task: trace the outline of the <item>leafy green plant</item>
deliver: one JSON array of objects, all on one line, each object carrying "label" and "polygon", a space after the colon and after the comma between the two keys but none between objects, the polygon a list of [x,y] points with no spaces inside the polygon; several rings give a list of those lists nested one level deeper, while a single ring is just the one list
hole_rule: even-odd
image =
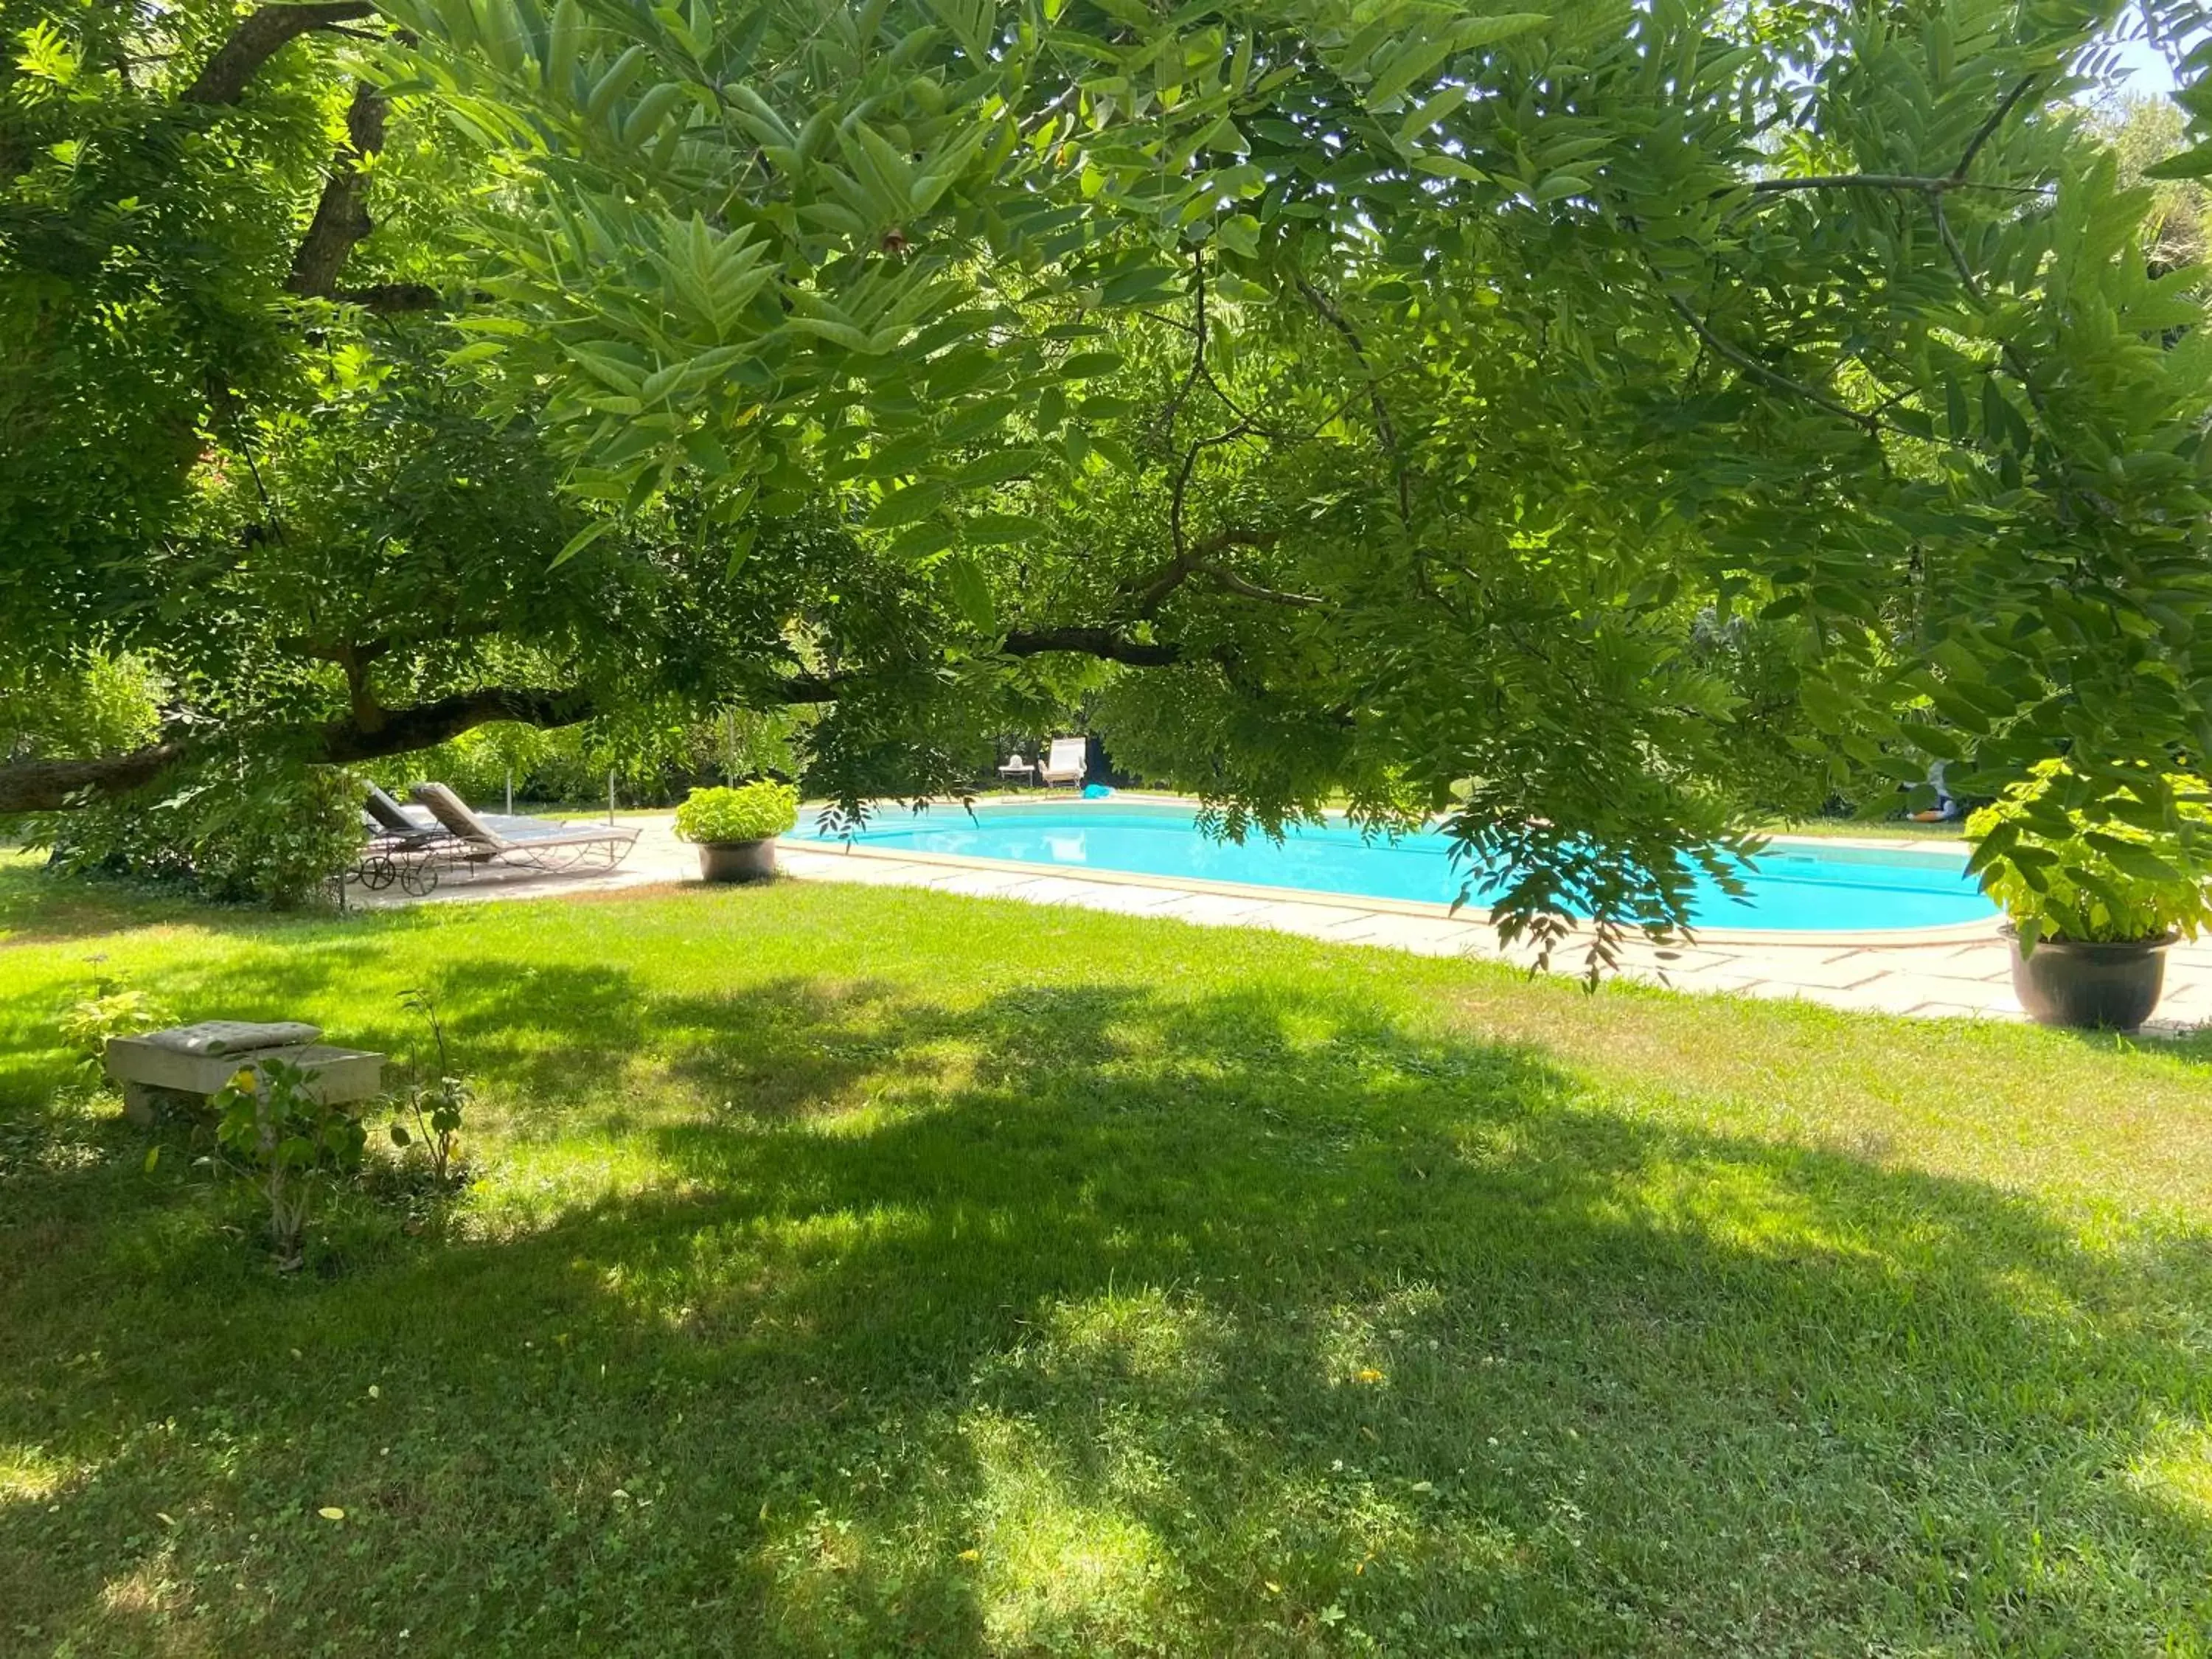
[{"label": "leafy green plant", "polygon": [[2027,948],[2045,937],[2096,943],[2152,940],[2179,933],[2192,938],[2212,923],[2212,906],[2196,844],[2212,822],[2212,785],[2186,775],[2144,779],[2145,787],[2100,794],[2098,785],[2055,757],[2036,764],[2028,775],[1970,817],[1966,830],[1975,848],[1968,868],[1979,872],[1984,890],[2006,910]]},{"label": "leafy green plant", "polygon": [[101,958],[94,957],[94,977],[90,994],[72,1004],[60,1020],[60,1033],[65,1043],[77,1052],[79,1067],[95,1077],[101,1073],[108,1039],[154,1030],[172,1023],[172,1016],[162,1002],[148,992],[126,986],[100,969]]},{"label": "leafy green plant", "polygon": [[362,840],[360,781],[344,768],[301,766],[240,749],[226,751],[171,775],[159,790],[30,820],[31,842],[53,847],[57,867],[72,873],[94,872],[183,883],[219,901],[262,901],[277,908],[294,908],[310,900],[358,855]]},{"label": "leafy green plant", "polygon": [[796,823],[799,792],[792,786],[764,781],[734,788],[719,787],[694,790],[676,811],[675,832],[684,840],[711,844],[764,840],[789,831]]},{"label": "leafy green plant", "polygon": [[366,1132],[358,1116],[341,1105],[319,1102],[311,1092],[314,1073],[289,1061],[272,1060],[239,1072],[210,1100],[217,1116],[216,1141],[225,1155],[260,1191],[268,1205],[270,1238],[280,1271],[295,1272],[303,1264],[306,1229],[325,1188],[335,1178],[359,1170],[365,1151]]},{"label": "leafy green plant", "polygon": [[445,1032],[429,994],[416,988],[404,994],[403,1005],[425,1019],[435,1052],[434,1076],[424,1080],[420,1048],[410,1065],[409,1082],[388,1133],[393,1144],[402,1149],[420,1146],[433,1182],[441,1187],[451,1187],[466,1174],[459,1158],[459,1134],[465,1110],[474,1097],[469,1084],[453,1071]]}]

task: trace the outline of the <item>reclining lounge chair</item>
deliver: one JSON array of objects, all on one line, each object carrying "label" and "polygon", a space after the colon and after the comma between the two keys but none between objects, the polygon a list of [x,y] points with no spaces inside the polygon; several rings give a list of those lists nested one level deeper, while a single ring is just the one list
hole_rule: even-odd
[{"label": "reclining lounge chair", "polygon": [[586,866],[613,869],[628,855],[639,833],[635,826],[611,824],[572,824],[515,817],[478,815],[443,784],[421,783],[412,788],[413,799],[429,812],[446,838],[440,849],[453,862],[477,866],[501,863],[550,872]]},{"label": "reclining lounge chair", "polygon": [[369,785],[365,797],[364,817],[374,838],[410,844],[443,837],[446,832],[425,808],[404,806],[376,785]]}]

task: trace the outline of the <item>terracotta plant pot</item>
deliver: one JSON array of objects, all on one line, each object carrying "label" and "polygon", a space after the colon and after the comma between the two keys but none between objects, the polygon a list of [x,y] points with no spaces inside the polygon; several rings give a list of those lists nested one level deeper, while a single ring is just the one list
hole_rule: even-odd
[{"label": "terracotta plant pot", "polygon": [[710,882],[751,882],[769,879],[775,875],[776,843],[772,838],[737,842],[700,843],[697,848],[702,879]]},{"label": "terracotta plant pot", "polygon": [[2010,924],[2002,929],[2012,943],[2012,978],[2016,997],[2031,1018],[2045,1025],[2130,1031],[2141,1026],[2156,1009],[2162,992],[2166,949],[2176,937],[2122,942],[2091,942],[2048,937],[2039,940],[2032,953],[2024,952]]}]

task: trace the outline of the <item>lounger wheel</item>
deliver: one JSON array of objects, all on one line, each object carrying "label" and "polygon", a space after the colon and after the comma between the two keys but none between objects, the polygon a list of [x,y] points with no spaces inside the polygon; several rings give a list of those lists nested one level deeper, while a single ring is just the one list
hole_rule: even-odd
[{"label": "lounger wheel", "polygon": [[352,873],[354,878],[365,890],[380,891],[391,886],[398,877],[398,872],[391,857],[380,855],[362,860]]},{"label": "lounger wheel", "polygon": [[404,891],[414,897],[428,896],[437,887],[441,874],[435,865],[424,862],[418,862],[402,866],[398,872],[398,879]]}]

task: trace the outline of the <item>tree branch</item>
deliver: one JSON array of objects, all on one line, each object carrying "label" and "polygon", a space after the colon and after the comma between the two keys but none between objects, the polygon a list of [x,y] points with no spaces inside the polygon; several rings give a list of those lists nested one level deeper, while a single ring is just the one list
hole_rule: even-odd
[{"label": "tree branch", "polygon": [[88,759],[36,760],[0,766],[0,813],[61,811],[76,804],[76,798],[87,792],[97,794],[123,794],[153,781],[185,757],[185,746],[179,741],[164,741],[123,755]]},{"label": "tree branch", "polygon": [[1293,275],[1296,286],[1319,315],[1345,339],[1359,365],[1365,379],[1378,441],[1392,466],[1395,477],[1401,524],[1410,522],[1410,484],[1400,455],[1398,434],[1381,392],[1381,383],[1360,335],[1328,295],[1301,275]]},{"label": "tree branch", "polygon": [[[1263,549],[1273,546],[1279,538],[1273,533],[1231,527],[1220,530],[1202,540],[1196,547],[1181,550],[1143,582],[1132,594],[1135,601],[1133,614],[1143,620],[1153,617],[1168,597],[1205,565],[1209,556],[1235,546]],[[1125,585],[1123,592],[1132,592]]]},{"label": "tree branch", "polygon": [[[459,693],[407,708],[381,711],[381,720],[371,730],[355,718],[273,729],[262,736],[270,750],[311,763],[350,763],[424,749],[491,721],[512,720],[547,729],[573,725],[592,717],[598,710],[589,694],[582,690],[501,687]],[[199,747],[189,739],[176,738],[124,754],[90,759],[33,761],[0,767],[0,813],[66,811],[96,798],[113,798],[152,783],[173,768],[190,760]]]},{"label": "tree branch", "polygon": [[1082,654],[1136,666],[1167,666],[1184,659],[1181,647],[1170,642],[1146,642],[1132,641],[1109,627],[1071,626],[1048,629],[1016,632],[1006,635],[999,648],[1003,654],[1023,658],[1056,652]]},{"label": "tree branch", "polygon": [[263,5],[242,19],[180,96],[182,101],[215,106],[236,104],[259,69],[283,46],[302,34],[374,15],[374,6],[366,0],[325,0],[325,3]]},{"label": "tree branch", "polygon": [[459,693],[402,709],[383,711],[382,723],[371,732],[349,719],[297,730],[308,750],[298,757],[317,763],[349,763],[428,748],[484,724],[508,720],[550,730],[590,720],[599,710],[590,694],[583,690],[498,687]]},{"label": "tree branch", "polygon": [[1755,195],[1826,189],[1865,188],[1914,191],[1939,195],[1957,189],[1975,189],[2014,194],[2037,194],[2036,186],[1972,182],[1954,174],[1936,176],[1885,173],[1854,173],[1839,174],[1798,175],[1760,179],[1751,183],[1748,190]]},{"label": "tree branch", "polygon": [[1663,295],[1672,307],[1713,352],[1738,368],[1775,388],[1792,393],[1873,432],[1878,430],[1881,423],[1873,416],[1854,410],[1816,388],[1779,373],[1714,333],[1686,301],[1670,292]]},{"label": "tree branch", "polygon": [[356,305],[379,315],[426,312],[439,309],[446,303],[445,296],[439,289],[418,283],[386,283],[358,288],[336,289],[327,296],[339,302]]},{"label": "tree branch", "polygon": [[1172,438],[1176,416],[1205,370],[1205,356],[1208,337],[1206,282],[1202,246],[1193,250],[1193,289],[1194,310],[1192,361],[1188,373],[1155,421],[1152,430],[1153,436]]},{"label": "tree branch", "polygon": [[310,226],[297,250],[285,287],[301,297],[329,298],[335,295],[338,274],[350,252],[374,228],[366,206],[368,183],[365,161],[383,146],[387,105],[381,93],[366,82],[357,83],[347,118],[348,141],[336,154]]},{"label": "tree branch", "polygon": [[1954,184],[1963,183],[1967,172],[1981,150],[1996,133],[2011,112],[2033,88],[2039,77],[2035,73],[2030,73],[2022,76],[2005,95],[1972,137],[1951,176]]},{"label": "tree branch", "polygon": [[1221,566],[1207,563],[1199,568],[1230,592],[1254,600],[1285,607],[1304,609],[1321,607],[1326,601],[1315,596],[1288,592],[1265,587],[1249,581],[1233,571]]}]

